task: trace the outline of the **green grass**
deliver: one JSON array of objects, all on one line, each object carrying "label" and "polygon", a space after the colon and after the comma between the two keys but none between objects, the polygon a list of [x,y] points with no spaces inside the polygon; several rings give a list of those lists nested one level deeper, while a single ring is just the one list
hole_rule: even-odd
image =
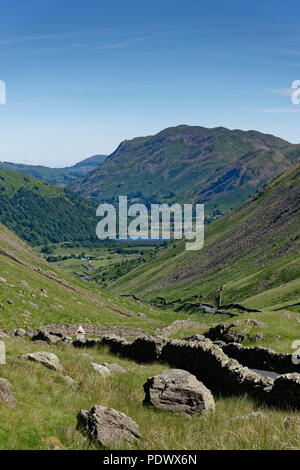
[{"label": "green grass", "polygon": [[185,241],[169,243],[167,247],[158,250],[157,256],[148,263],[137,267],[114,282],[111,287],[115,292],[134,293],[147,301],[152,300],[157,296],[165,297],[169,302],[182,298],[182,303],[194,296],[203,302],[216,304],[219,293],[222,288],[222,304],[239,303],[257,309],[285,306],[297,302],[300,294],[300,257],[299,206],[300,164],[298,163],[286,171],[253,198],[211,224],[205,226],[205,243],[202,250],[185,252]]},{"label": "green grass", "polygon": [[[88,409],[96,405],[108,406],[124,412],[138,423],[144,439],[132,446],[136,449],[299,449],[299,424],[293,423],[288,429],[284,425],[285,417],[300,418],[300,413],[260,407],[247,397],[216,398],[216,411],[206,416],[198,416],[191,418],[143,406],[142,402],[144,397],[143,384],[149,376],[154,375],[169,367],[162,364],[152,364],[142,365],[110,354],[106,348],[83,350],[70,347],[42,347],[57,355],[64,368],[64,374],[72,377],[82,385],[77,389],[71,387],[61,379],[58,372],[52,371],[37,363],[22,360],[19,355],[40,350],[42,346],[34,345],[28,340],[9,339],[7,343],[7,364],[0,366],[0,376],[10,380],[17,403],[15,409],[8,409],[0,404],[1,421],[0,432],[0,449],[48,449],[48,441],[58,441],[67,449],[96,449],[95,444],[82,440],[80,433],[68,438],[63,428],[76,426],[76,416],[80,409]],[[116,362],[126,369],[126,374],[117,374],[105,379],[93,372],[87,359],[81,356],[82,351],[90,354],[96,363]],[[242,421],[235,419],[257,410],[263,413],[263,418],[247,418]],[[120,445],[119,449],[129,447]]]},{"label": "green grass", "polygon": [[[162,311],[141,302],[137,302],[129,298],[121,297],[116,294],[100,289],[96,283],[88,283],[71,275],[67,272],[60,270],[48,263],[35,251],[6,228],[0,224],[0,276],[6,280],[5,284],[0,284],[0,302],[4,308],[0,308],[0,328],[4,327],[8,330],[18,327],[30,326],[36,328],[49,323],[67,324],[80,322],[107,325],[139,327],[151,333],[157,328],[163,328],[177,319],[188,317],[173,311]],[[140,318],[138,313],[143,313],[146,317]],[[30,316],[26,315],[24,311],[30,311]],[[26,281],[27,285],[22,285],[21,281]],[[6,301],[13,301],[12,305]]]},{"label": "green grass", "polygon": [[[119,277],[123,274],[133,269],[134,267],[151,260],[155,253],[161,244],[160,242],[138,242],[98,241],[95,243],[61,243],[37,247],[37,249],[52,265],[71,273],[75,272],[84,275],[90,280],[95,280],[100,287],[107,287]],[[89,260],[91,270],[88,270],[86,266],[88,264],[87,257]]]}]

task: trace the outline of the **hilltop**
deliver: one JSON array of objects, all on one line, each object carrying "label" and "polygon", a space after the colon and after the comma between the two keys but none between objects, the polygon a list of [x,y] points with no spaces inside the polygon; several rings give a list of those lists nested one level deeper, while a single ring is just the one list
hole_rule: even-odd
[{"label": "hilltop", "polygon": [[222,127],[210,129],[198,126],[181,125],[166,129],[153,136],[135,138],[121,143],[115,152],[111,154],[101,166],[71,184],[71,189],[86,197],[103,202],[116,202],[119,195],[127,195],[132,202],[161,203],[186,202],[205,203],[208,222],[244,201],[258,189],[278,175],[299,159],[300,153],[300,146],[292,145],[280,138],[255,131],[230,130]]},{"label": "hilltop", "polygon": [[38,165],[29,165],[18,163],[0,162],[0,169],[11,171],[14,171],[26,174],[54,185],[61,186],[68,185],[76,179],[82,177],[103,163],[106,158],[106,155],[95,155],[85,159],[72,166],[63,168],[54,168]]}]

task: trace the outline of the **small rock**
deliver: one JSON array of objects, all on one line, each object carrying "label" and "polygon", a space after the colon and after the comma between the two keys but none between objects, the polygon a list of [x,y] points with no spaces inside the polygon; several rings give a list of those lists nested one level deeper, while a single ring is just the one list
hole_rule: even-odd
[{"label": "small rock", "polygon": [[92,356],[88,355],[90,354],[85,353],[81,353],[80,355],[85,358],[91,360],[93,359]]},{"label": "small rock", "polygon": [[29,326],[27,326],[26,329],[26,336],[32,337],[36,335],[36,331],[34,330]]},{"label": "small rock", "polygon": [[106,367],[93,362],[91,362],[91,365],[94,371],[101,374],[102,376],[106,377],[111,375],[111,371]]},{"label": "small rock", "polygon": [[11,385],[9,381],[5,379],[1,378],[0,379],[0,402],[10,408],[14,408],[16,401],[11,391]]},{"label": "small rock", "polygon": [[0,331],[0,338],[1,340],[6,339],[10,338],[8,337],[10,336],[3,331]]},{"label": "small rock", "polygon": [[78,382],[75,381],[75,380],[68,376],[61,375],[61,378],[71,386],[76,387],[80,386],[79,385]]},{"label": "small rock", "polygon": [[17,328],[15,331],[14,335],[20,337],[24,337],[26,333],[24,329],[22,328]]},{"label": "small rock", "polygon": [[9,305],[13,305],[13,301],[10,299],[8,299],[7,302]]},{"label": "small rock", "polygon": [[284,419],[284,425],[287,429],[288,428],[294,424],[300,425],[300,418],[292,418],[288,417]]},{"label": "small rock", "polygon": [[31,353],[21,356],[23,359],[35,361],[40,363],[53,370],[61,370],[63,369],[59,361],[58,357],[54,354],[49,352],[41,351],[42,352]]},{"label": "small rock", "polygon": [[169,369],[153,377],[149,378],[144,385],[145,394],[144,404],[149,404],[157,408],[164,409],[169,411],[182,412],[191,415],[196,413],[200,414],[210,410],[214,410],[215,406],[213,397],[209,389],[207,389],[203,383],[197,380],[195,376],[184,370],[178,369]]},{"label": "small rock", "polygon": [[0,304],[0,309],[4,309],[5,308],[3,304],[1,302]]},{"label": "small rock", "polygon": [[37,309],[39,309],[38,305],[32,302],[29,302],[29,305],[34,308]]},{"label": "small rock", "polygon": [[254,326],[264,327],[264,323],[258,320],[253,319],[252,321],[251,321]]},{"label": "small rock", "polygon": [[108,368],[111,372],[126,373],[126,370],[118,364],[116,363],[108,363],[104,362],[103,365],[104,367]]},{"label": "small rock", "polygon": [[20,285],[24,287],[29,288],[29,286],[27,282],[28,281],[22,280],[20,280],[19,282],[19,286]]},{"label": "small rock", "polygon": [[5,284],[7,282],[5,278],[1,277],[0,278],[0,284]]},{"label": "small rock", "polygon": [[259,333],[253,336],[250,336],[248,337],[249,341],[254,342],[259,342],[263,340],[264,336],[262,333]]},{"label": "small rock", "polygon": [[96,441],[105,447],[112,446],[116,446],[124,442],[131,443],[142,437],[137,423],[125,414],[114,409],[101,406],[95,406],[90,411],[84,410],[80,411],[77,417],[78,422],[77,427],[88,435],[90,439]]}]

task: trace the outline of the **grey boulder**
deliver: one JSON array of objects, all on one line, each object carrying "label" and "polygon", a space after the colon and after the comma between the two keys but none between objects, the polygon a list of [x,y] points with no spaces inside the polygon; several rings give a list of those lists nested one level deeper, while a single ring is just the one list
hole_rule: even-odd
[{"label": "grey boulder", "polygon": [[170,369],[148,379],[144,386],[145,395],[144,404],[152,405],[157,408],[175,412],[180,412],[188,415],[201,414],[207,411],[214,410],[215,404],[211,391],[201,382],[197,380],[195,376],[184,370],[178,369]]},{"label": "grey boulder", "polygon": [[114,409],[101,406],[95,406],[90,411],[84,410],[80,411],[77,417],[77,428],[89,436],[90,439],[96,441],[101,445],[105,447],[114,446],[123,443],[132,443],[142,437],[137,423],[125,414]]},{"label": "grey boulder", "polygon": [[60,371],[63,369],[59,361],[58,357],[54,354],[49,352],[42,351],[40,352],[31,353],[21,356],[23,359],[35,361],[44,365],[50,369],[54,370],[58,370]]}]

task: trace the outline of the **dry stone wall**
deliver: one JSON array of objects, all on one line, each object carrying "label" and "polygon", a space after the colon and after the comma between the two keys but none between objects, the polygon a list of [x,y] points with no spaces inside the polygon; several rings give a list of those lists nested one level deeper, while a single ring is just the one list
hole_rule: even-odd
[{"label": "dry stone wall", "polygon": [[245,366],[257,369],[273,371],[284,374],[291,372],[300,372],[300,364],[296,364],[291,354],[278,353],[270,349],[262,347],[245,347],[238,343],[231,343],[222,345],[222,349],[226,355],[235,359]]},{"label": "dry stone wall", "polygon": [[[81,324],[85,331],[88,336],[101,337],[105,335],[114,335],[123,337],[128,338],[134,338],[146,335],[145,331],[139,328],[126,327],[116,326],[107,326],[91,324]],[[76,324],[58,325],[52,324],[42,326],[42,330],[54,335],[74,336],[77,329],[80,325]]]}]

